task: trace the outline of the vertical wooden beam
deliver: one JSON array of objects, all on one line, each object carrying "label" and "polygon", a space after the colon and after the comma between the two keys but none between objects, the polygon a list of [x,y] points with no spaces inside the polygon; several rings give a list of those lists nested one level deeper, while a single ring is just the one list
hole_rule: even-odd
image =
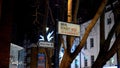
[{"label": "vertical wooden beam", "polygon": [[101,45],[104,43],[105,39],[105,28],[103,27],[105,27],[104,23],[105,25],[104,20],[105,16],[105,12],[103,11],[102,15],[100,17],[100,52],[103,52],[101,51],[104,46],[105,45]]},{"label": "vertical wooden beam", "polygon": [[[120,10],[119,12],[120,8],[119,10],[120,6],[120,4],[116,4],[118,5],[114,7],[111,2],[112,9],[115,9],[113,10],[114,18],[114,22],[116,23],[120,23],[119,16],[120,18]],[[118,46],[117,53],[117,68],[120,68],[120,48]],[[116,35],[116,39],[117,37],[120,32],[120,27],[118,27],[116,33],[115,31]],[[120,3],[120,0],[118,0],[118,3]],[[119,26],[120,26],[120,25],[119,24]]]},{"label": "vertical wooden beam", "polygon": [[31,53],[31,59],[30,68],[37,68],[37,57],[38,59],[37,55],[38,55],[37,47],[32,47],[31,50],[32,50]]},{"label": "vertical wooden beam", "polygon": [[[2,19],[1,18],[0,27],[0,68],[9,68],[9,63],[10,49],[11,35],[12,29],[13,15],[14,0],[10,0],[4,1],[5,0],[0,0],[0,15]],[[2,15],[1,13],[2,10]]]},{"label": "vertical wooden beam", "polygon": [[118,49],[117,54],[117,64],[118,62],[117,67],[120,68],[120,49]]},{"label": "vertical wooden beam", "polygon": [[[120,68],[120,47],[118,45],[117,54],[117,68]],[[116,39],[117,37],[120,32],[120,24],[116,32]],[[115,23],[120,23],[120,21],[119,21]]]},{"label": "vertical wooden beam", "polygon": [[68,0],[68,21],[66,22],[71,22],[72,20],[72,0]]},{"label": "vertical wooden beam", "polygon": [[[72,22],[72,0],[68,0],[68,4],[67,8],[68,6],[67,15],[67,22],[70,23]],[[70,36],[67,36],[67,49],[69,53],[71,46],[72,48],[73,40],[74,38]]]}]

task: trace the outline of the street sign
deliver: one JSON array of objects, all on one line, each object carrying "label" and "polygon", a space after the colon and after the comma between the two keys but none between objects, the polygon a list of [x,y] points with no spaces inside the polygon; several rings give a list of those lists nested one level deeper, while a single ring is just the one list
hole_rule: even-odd
[{"label": "street sign", "polygon": [[80,25],[68,23],[59,21],[58,24],[58,34],[62,34],[76,36],[80,36]]},{"label": "street sign", "polygon": [[53,48],[54,47],[54,43],[48,42],[40,42],[38,43],[39,47],[48,47]]}]

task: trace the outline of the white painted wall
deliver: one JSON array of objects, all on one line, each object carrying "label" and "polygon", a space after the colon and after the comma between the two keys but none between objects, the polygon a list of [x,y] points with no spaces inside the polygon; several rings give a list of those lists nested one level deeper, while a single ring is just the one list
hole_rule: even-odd
[{"label": "white painted wall", "polygon": [[[100,26],[99,25],[100,21],[98,20],[96,25],[95,26],[92,30],[92,31],[89,36],[87,40],[87,49],[86,51],[83,47],[82,52],[86,53],[85,54],[88,58],[88,66],[91,66],[91,55],[94,55],[95,56],[95,60],[96,59],[99,52],[99,48],[100,40],[99,41],[100,37],[99,39],[100,35],[100,31],[99,33],[100,29]],[[113,11],[108,11],[110,12],[105,13],[105,40],[107,37],[109,32],[113,26],[114,24],[114,16],[112,12]],[[112,62],[114,63],[111,64],[111,60],[107,62],[105,66],[110,66],[110,64],[112,66],[117,65],[117,55],[115,54],[112,59]],[[81,37],[83,35],[86,27],[90,21],[87,22],[81,25]],[[90,38],[94,38],[94,47],[92,48],[90,48]],[[111,47],[115,40],[115,35],[114,35],[111,41],[111,46],[109,47]],[[110,17],[111,19],[111,24],[107,24],[107,18]],[[82,56],[81,60],[82,58],[82,67],[84,67],[84,59]]]},{"label": "white painted wall", "polygon": [[[84,61],[84,57],[87,57],[88,63],[89,68],[91,65],[91,56],[94,55],[94,59],[96,59],[99,51],[99,46],[98,48],[99,42],[99,19],[96,24],[89,35],[87,39],[87,49],[84,49],[83,47],[81,55],[82,57],[81,56],[82,63],[82,67],[84,67],[85,66]],[[85,31],[85,29],[87,26],[91,21],[89,21],[87,22],[86,23],[81,25],[81,33],[82,31],[81,35],[82,37]],[[90,45],[90,38],[93,38],[94,40],[94,47],[91,48]],[[84,53],[84,54],[83,55],[83,53]]]},{"label": "white painted wall", "polygon": [[[21,64],[20,63],[18,59],[20,59],[17,57],[21,57],[19,55],[19,51],[22,50],[24,50],[24,48],[19,46],[12,43],[9,45],[11,45],[10,48],[10,59],[9,68],[14,68],[12,67],[17,68],[19,68],[17,67]],[[24,68],[23,66],[22,68]],[[23,65],[23,62],[22,63]]]},{"label": "white painted wall", "polygon": [[[87,49],[85,49],[83,48],[76,58],[78,60],[79,60],[78,64],[79,64],[78,68],[80,68],[80,64],[82,68],[85,66],[84,61],[84,57],[86,57],[88,61],[88,67],[91,67],[91,55],[94,55],[94,59],[95,61],[97,57],[99,52],[100,38],[100,21],[99,18],[96,24],[89,35],[87,41]],[[105,13],[105,40],[107,37],[109,32],[114,24],[114,16],[112,12],[113,11],[108,11],[110,12]],[[80,26],[80,37],[82,38],[84,34],[86,28],[90,22],[91,21],[87,21],[87,22],[81,25]],[[115,54],[112,59],[112,63],[111,65],[111,60],[107,62],[105,66],[109,67],[112,66],[117,65],[117,55]],[[94,47],[90,48],[90,38],[94,38]],[[111,24],[108,25],[107,22],[107,18],[110,17],[111,19]],[[114,42],[115,40],[115,35],[114,35],[111,41],[111,47]],[[71,65],[71,68],[75,68],[75,60],[74,60]],[[78,43],[76,42],[75,42],[74,45]],[[73,49],[74,51],[74,47],[73,45]],[[63,55],[62,53],[61,55]]]}]

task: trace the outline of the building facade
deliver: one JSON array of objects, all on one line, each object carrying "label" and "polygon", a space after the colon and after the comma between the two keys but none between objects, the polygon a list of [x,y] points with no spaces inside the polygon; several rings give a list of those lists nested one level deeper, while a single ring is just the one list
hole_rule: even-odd
[{"label": "building facade", "polygon": [[9,45],[11,45],[10,48],[10,57],[9,68],[26,68],[24,67],[25,65],[24,66],[25,54],[25,49],[24,48],[19,46],[12,43]]},{"label": "building facade", "polygon": [[[72,61],[71,68],[91,68],[92,63],[93,64],[97,57],[99,52],[100,44],[100,20],[99,18],[96,24],[92,30],[91,31],[87,39],[83,49],[81,51],[73,62]],[[107,37],[109,32],[113,26],[115,22],[114,19],[114,15],[112,11],[107,11],[105,14],[104,24],[105,30],[104,35],[105,33],[105,40]],[[77,44],[79,44],[79,42],[82,38],[86,29],[88,25],[91,21],[92,20],[85,22],[84,24],[80,25],[80,38],[76,38],[74,42],[73,46],[71,50],[71,52],[75,50]],[[112,67],[117,65],[117,54],[115,54],[106,64],[104,67],[104,68],[107,67]],[[60,57],[60,61],[61,61],[64,51],[65,50],[61,47],[60,55],[59,59]],[[110,48],[108,49],[110,49],[115,40],[115,34],[112,39],[110,44]],[[65,35],[63,38],[65,39]]]},{"label": "building facade", "polygon": [[[100,20],[99,18],[96,24],[89,35],[85,45],[80,54],[81,54],[81,66],[82,68],[85,67],[91,67],[92,63],[93,64],[97,57],[99,52],[100,44]],[[114,23],[114,16],[112,12],[113,11],[109,11],[105,13],[105,19],[104,23],[105,21],[104,27],[105,25],[105,40],[108,36],[108,34],[112,27],[113,27]],[[117,54],[116,54],[106,63],[105,67],[114,66],[118,65],[117,64]],[[87,26],[90,22],[89,20],[87,23],[86,21],[86,23],[81,25],[81,37],[83,35],[85,30]],[[115,34],[112,39],[110,45],[110,49],[115,40]],[[111,19],[111,21],[108,20]]]}]

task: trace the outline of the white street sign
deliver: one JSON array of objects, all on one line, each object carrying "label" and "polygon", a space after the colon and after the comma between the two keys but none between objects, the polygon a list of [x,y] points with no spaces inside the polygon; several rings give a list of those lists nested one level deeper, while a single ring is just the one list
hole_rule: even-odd
[{"label": "white street sign", "polygon": [[48,42],[40,42],[38,43],[39,47],[48,47],[53,48],[54,47],[54,43]]},{"label": "white street sign", "polygon": [[68,23],[59,21],[58,24],[58,34],[62,34],[76,36],[80,36],[80,25]]}]

